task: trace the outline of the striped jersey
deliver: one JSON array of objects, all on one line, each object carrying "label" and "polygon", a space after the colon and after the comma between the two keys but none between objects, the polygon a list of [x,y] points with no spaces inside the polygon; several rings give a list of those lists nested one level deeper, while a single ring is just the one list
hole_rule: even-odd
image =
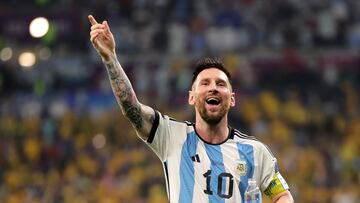
[{"label": "striped jersey", "polygon": [[212,144],[205,141],[197,134],[194,124],[187,122],[179,122],[169,118],[168,116],[155,112],[155,120],[148,138],[146,142],[157,155],[163,163],[164,172],[166,180],[168,197],[171,203],[240,203],[244,202],[244,193],[248,184],[248,179],[252,178],[255,179],[260,189],[270,198],[288,189],[288,185],[279,173],[276,161],[276,159],[265,145],[253,137],[244,134],[235,129],[229,128],[229,134],[227,139],[223,142],[219,144]]}]

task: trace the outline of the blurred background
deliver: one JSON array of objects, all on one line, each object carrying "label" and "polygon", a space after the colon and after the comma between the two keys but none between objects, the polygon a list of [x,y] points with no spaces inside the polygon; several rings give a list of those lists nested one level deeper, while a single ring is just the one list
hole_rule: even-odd
[{"label": "blurred background", "polygon": [[278,159],[281,172],[289,184],[296,202],[311,203],[360,203],[360,0],[274,0],[270,1],[254,0],[86,0],[7,0],[0,3],[0,202],[51,203],[71,202],[80,203],[104,202],[109,203],[117,202],[154,203],[167,202],[163,171],[159,160],[143,142],[138,139],[129,123],[121,114],[111,90],[105,69],[89,40],[89,24],[86,16],[91,13],[99,21],[108,20],[116,39],[118,57],[132,82],[140,100],[158,110],[179,120],[193,121],[193,109],[187,105],[187,94],[190,84],[193,63],[202,56],[220,56],[233,75],[237,104],[230,113],[231,125],[245,133],[253,135],[268,145]]}]

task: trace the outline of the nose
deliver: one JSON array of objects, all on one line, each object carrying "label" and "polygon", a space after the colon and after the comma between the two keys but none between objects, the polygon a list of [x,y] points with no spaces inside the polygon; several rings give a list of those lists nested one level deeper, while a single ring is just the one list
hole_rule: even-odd
[{"label": "nose", "polygon": [[211,82],[213,83],[210,83],[209,88],[209,92],[217,92],[218,90],[217,91],[217,86],[215,82]]}]

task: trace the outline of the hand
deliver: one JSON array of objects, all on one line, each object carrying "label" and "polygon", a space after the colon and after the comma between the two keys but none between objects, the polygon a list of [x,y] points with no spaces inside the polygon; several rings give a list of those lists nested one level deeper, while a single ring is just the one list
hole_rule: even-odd
[{"label": "hand", "polygon": [[108,24],[107,21],[103,21],[100,25],[91,14],[88,17],[90,24],[91,22],[90,40],[92,43],[94,47],[101,57],[102,57],[103,61],[108,61],[113,56],[115,56],[115,41],[112,33],[111,32]]}]

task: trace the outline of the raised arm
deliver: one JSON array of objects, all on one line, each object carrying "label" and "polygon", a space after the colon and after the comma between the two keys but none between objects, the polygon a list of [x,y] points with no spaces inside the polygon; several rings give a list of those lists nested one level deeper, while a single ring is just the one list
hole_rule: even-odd
[{"label": "raised arm", "polygon": [[153,109],[147,106],[140,103],[137,98],[133,88],[126,74],[117,59],[115,50],[116,44],[113,35],[110,30],[108,23],[105,21],[99,23],[95,20],[93,16],[89,15],[88,18],[91,24],[90,39],[93,45],[93,46],[101,57],[103,62],[105,65],[107,70],[111,85],[113,91],[117,101],[122,111],[123,115],[125,115],[131,123],[137,132],[137,133],[142,139],[147,140],[150,133],[153,122],[155,117],[155,113]]}]

